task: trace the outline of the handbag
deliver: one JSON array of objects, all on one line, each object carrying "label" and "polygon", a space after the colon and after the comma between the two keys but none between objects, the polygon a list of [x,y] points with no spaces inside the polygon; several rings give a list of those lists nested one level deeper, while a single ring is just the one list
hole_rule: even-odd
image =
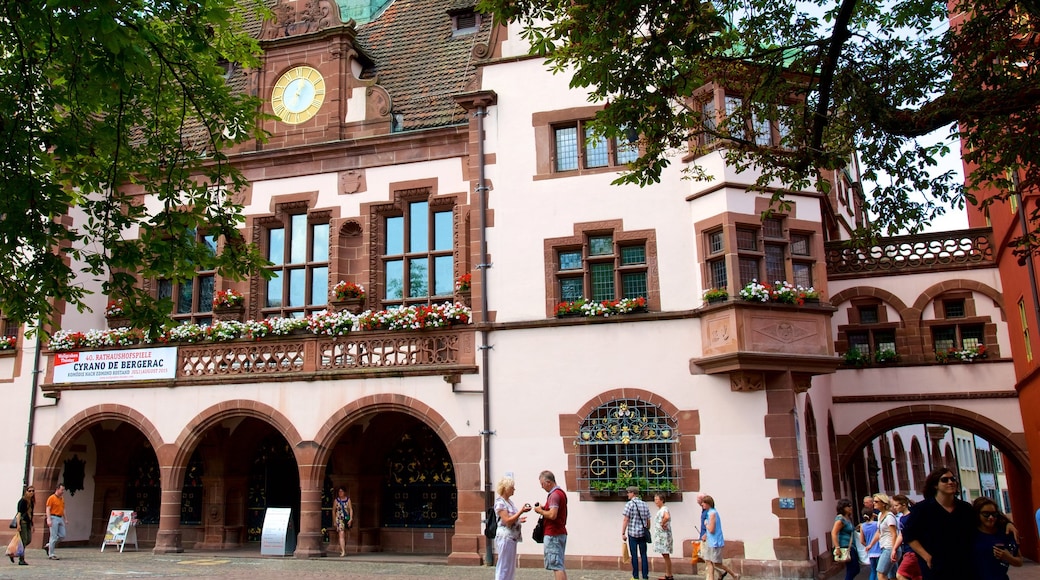
[{"label": "handbag", "polygon": [[18,517],[20,517],[16,514],[12,519],[10,523],[9,528],[14,529],[18,527]]},{"label": "handbag", "polygon": [[833,558],[834,562],[841,563],[845,563],[851,561],[851,552],[852,538],[850,538],[849,546],[843,547],[837,547],[834,549]]},{"label": "handbag", "polygon": [[532,539],[537,543],[544,543],[544,518],[540,517],[533,530],[532,535]]}]

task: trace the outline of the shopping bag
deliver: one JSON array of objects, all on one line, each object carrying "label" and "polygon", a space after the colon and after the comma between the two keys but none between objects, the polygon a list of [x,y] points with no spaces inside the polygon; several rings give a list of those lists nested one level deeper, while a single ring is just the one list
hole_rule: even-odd
[{"label": "shopping bag", "polygon": [[700,551],[701,545],[700,541],[691,541],[691,551],[692,555],[691,559],[691,563],[696,567],[697,563],[702,561],[699,555]]},{"label": "shopping bag", "polygon": [[631,558],[627,541],[622,540],[622,557],[623,563],[627,564],[631,562]]},{"label": "shopping bag", "polygon": [[19,556],[19,557],[24,555],[24,545],[22,544],[20,536],[17,533],[12,539],[9,544],[7,548],[6,555],[9,556]]}]

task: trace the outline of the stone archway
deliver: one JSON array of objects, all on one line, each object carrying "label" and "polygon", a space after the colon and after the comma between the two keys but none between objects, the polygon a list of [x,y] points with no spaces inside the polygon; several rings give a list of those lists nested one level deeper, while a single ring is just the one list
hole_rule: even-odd
[{"label": "stone archway", "polygon": [[[242,455],[242,450],[232,451],[238,444],[228,438],[241,423],[249,423],[245,429],[251,454],[261,447],[265,436],[269,435],[285,442],[287,456],[292,458],[296,466],[287,476],[292,476],[292,488],[300,487],[299,466],[309,464],[312,449],[304,445],[297,429],[285,415],[271,406],[253,400],[233,400],[220,403],[203,410],[184,427],[175,442],[167,446],[166,453],[160,457],[163,473],[163,511],[155,549],[156,553],[183,552],[184,532],[181,525],[181,506],[186,473],[194,459],[203,466],[203,474],[198,478],[203,497],[199,504],[202,513],[196,530],[189,529],[189,540],[198,547],[209,549],[226,549],[240,546],[248,537],[249,459]],[[294,508],[294,516],[303,518],[301,511]],[[225,423],[234,424],[226,428]]]},{"label": "stone archway", "polygon": [[[923,423],[958,427],[979,435],[997,446],[1007,459],[1004,466],[1009,485],[1013,520],[1032,522],[1034,505],[1030,483],[1030,457],[1026,447],[1024,433],[1011,431],[983,414],[947,405],[933,404],[913,404],[887,410],[863,421],[847,435],[839,437],[836,452],[841,473],[852,473],[856,455],[877,436],[895,428]],[[1032,559],[1037,559],[1037,534],[1034,526],[1021,526],[1022,552]]]},{"label": "stone archway", "polygon": [[[34,451],[34,484],[37,490],[37,505],[41,506],[60,481],[67,486],[66,505],[71,515],[67,536],[71,541],[84,540],[92,544],[98,543],[103,537],[110,510],[125,509],[135,510],[145,521],[138,528],[138,540],[146,545],[154,540],[158,527],[153,523],[158,517],[160,506],[159,470],[160,454],[164,444],[156,428],[143,414],[132,408],[116,404],[103,404],[84,409],[68,419],[55,433],[48,445],[38,445]],[[44,544],[44,509],[37,509],[34,540]]]},{"label": "stone archway", "polygon": [[[380,416],[399,414],[426,426],[445,448],[454,472],[458,511],[454,528],[450,536],[449,564],[478,564],[482,562],[483,537],[480,533],[484,498],[481,486],[481,439],[477,437],[460,437],[443,416],[424,402],[407,396],[382,394],[362,398],[354,401],[333,413],[316,434],[313,461],[304,468],[302,477],[315,486],[312,492],[304,492],[305,513],[313,514],[314,521],[301,523],[303,528],[318,530],[304,540],[301,535],[301,549],[305,540],[311,548],[320,551],[321,486],[324,482],[326,470],[340,441],[359,425],[368,423]],[[363,527],[366,521],[363,514],[359,521]]]}]

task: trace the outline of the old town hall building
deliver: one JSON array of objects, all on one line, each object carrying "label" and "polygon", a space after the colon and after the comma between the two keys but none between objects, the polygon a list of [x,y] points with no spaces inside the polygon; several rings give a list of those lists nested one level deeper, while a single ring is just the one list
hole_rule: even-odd
[{"label": "old town hall building", "polygon": [[[717,150],[672,164],[659,183],[642,189],[610,184],[639,151],[639,142],[598,138],[586,125],[600,107],[529,53],[516,27],[496,26],[468,0],[281,0],[271,5],[276,18],[251,29],[265,51],[262,69],[230,72],[229,81],[263,99],[269,140],[241,145],[231,156],[250,183],[237,200],[245,209],[244,234],[269,258],[272,277],[234,282],[207,271],[186,282],[141,279],[143,287],[174,302],[174,319],[185,324],[164,343],[103,345],[123,324],[98,294],[93,313],[64,308],[56,340],[40,344],[40,375],[33,373],[38,344],[13,325],[16,347],[0,351],[0,382],[8,392],[8,441],[20,441],[32,416],[28,459],[16,444],[0,452],[7,473],[20,473],[24,461],[42,501],[59,481],[69,487],[70,541],[100,544],[111,510],[136,510],[138,538],[156,551],[246,549],[258,541],[267,507],[291,508],[297,558],[326,555],[332,491],[342,484],[353,501],[357,523],[348,551],[437,554],[456,564],[480,564],[487,556],[482,517],[497,479],[511,473],[521,502],[545,501],[536,477],[543,469],[553,470],[570,501],[568,566],[619,567],[620,490],[630,483],[668,493],[678,550],[687,550],[699,524],[698,492],[711,493],[726,521],[727,556],[744,574],[807,578],[828,567],[834,501],[871,490],[920,495],[924,471],[951,458],[945,447],[954,427],[983,436],[1001,451],[1015,516],[1031,515],[1030,467],[1010,356],[1008,320],[1019,317],[1003,291],[988,227],[887,240],[853,251],[840,243],[863,218],[857,164],[830,174],[831,192],[798,191],[785,211],[762,218],[770,199],[747,191],[755,176],[728,168]],[[786,281],[803,291],[763,302],[742,300],[738,292],[753,280]],[[684,181],[680,170],[696,161],[716,176],[712,182]],[[541,545],[520,543],[521,566],[541,566]],[[700,94],[722,114],[728,88],[713,84]],[[877,437],[911,423],[928,425],[919,435]],[[219,249],[222,240],[199,231],[199,238]],[[11,479],[1,488],[11,499],[19,493]],[[766,138],[778,140],[781,127],[767,127]],[[690,572],[688,557],[675,571]]]}]

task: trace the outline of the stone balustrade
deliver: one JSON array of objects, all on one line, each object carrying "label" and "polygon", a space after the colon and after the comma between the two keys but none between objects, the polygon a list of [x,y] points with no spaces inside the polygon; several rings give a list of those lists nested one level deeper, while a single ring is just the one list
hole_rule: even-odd
[{"label": "stone balustrade", "polygon": [[987,264],[995,266],[991,228],[975,228],[948,232],[927,233],[883,238],[873,245],[852,245],[843,241],[827,242],[824,247],[829,281],[870,276],[904,274],[914,272],[928,272],[974,268]]},{"label": "stone balustrade", "polygon": [[[174,386],[211,383],[311,380],[326,378],[368,378],[385,374],[417,376],[476,372],[475,361],[475,334],[471,326],[459,326],[440,329],[415,331],[360,331],[343,337],[332,337],[305,332],[293,335],[252,340],[241,339],[224,342],[210,342],[164,346],[177,346],[176,378],[163,380],[56,384],[51,380],[42,387],[51,397],[61,390],[121,387]],[[152,347],[156,345],[126,346],[119,350]],[[47,353],[51,363],[58,353]]]}]

